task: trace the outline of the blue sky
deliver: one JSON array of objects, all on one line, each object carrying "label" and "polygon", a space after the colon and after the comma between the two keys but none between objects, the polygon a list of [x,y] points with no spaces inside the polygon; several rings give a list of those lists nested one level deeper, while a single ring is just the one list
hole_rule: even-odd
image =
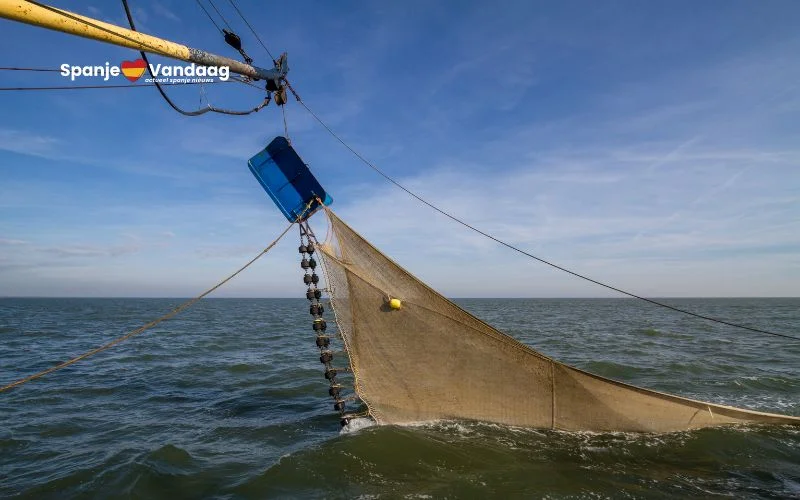
[{"label": "blue sky", "polygon": [[[291,2],[264,6],[264,2],[238,1],[273,52],[289,51],[292,82],[306,102],[352,145],[401,182],[473,224],[531,252],[601,280],[649,296],[800,296],[800,3],[792,1],[548,2]],[[56,92],[0,92],[0,295],[71,296],[189,296],[198,293],[245,262],[284,228],[286,222],[248,172],[246,160],[284,130],[280,114],[273,106],[246,118],[211,115],[188,119],[170,110],[153,88]],[[391,257],[445,294],[458,297],[535,297],[610,296],[606,291],[522,257],[451,222],[418,203],[361,165],[292,101],[286,111],[293,144],[333,196],[336,212]],[[0,66],[50,67],[100,64],[138,58],[133,51],[1,20]],[[234,57],[194,1],[131,0],[140,30]],[[297,237],[293,232],[276,249],[215,296],[303,296],[297,251]],[[257,89],[226,83],[204,89],[213,105],[235,108],[253,107],[263,98]],[[56,6],[124,25],[121,4],[95,1],[53,1]],[[67,84],[59,74],[0,72],[0,87]],[[266,55],[224,0],[216,1],[259,64],[268,65]],[[200,88],[167,89],[185,108],[199,104]],[[325,221],[315,216],[317,233],[325,233]]]}]

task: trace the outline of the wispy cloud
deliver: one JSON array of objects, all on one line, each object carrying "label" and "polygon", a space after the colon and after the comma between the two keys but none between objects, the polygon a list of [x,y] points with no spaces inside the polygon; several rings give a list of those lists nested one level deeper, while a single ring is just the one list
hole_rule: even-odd
[{"label": "wispy cloud", "polygon": [[[758,254],[770,254],[776,273],[800,254],[800,234],[790,229],[800,218],[800,196],[794,186],[800,185],[800,172],[790,161],[757,163],[758,155],[739,155],[723,151],[699,150],[688,156],[674,155],[668,168],[651,170],[653,154],[644,154],[636,161],[614,162],[618,153],[612,150],[605,153],[606,172],[596,171],[593,156],[582,169],[574,158],[570,167],[538,170],[535,166],[490,175],[450,168],[434,170],[421,177],[406,177],[402,182],[439,206],[490,233],[557,263],[571,263],[579,269],[592,269],[601,261],[605,267],[604,272],[625,274],[625,267],[636,267],[643,272],[659,274],[659,263],[679,260],[686,266],[702,263],[708,269],[687,280],[686,293],[696,290],[704,275],[709,279],[732,262],[744,272],[750,266],[762,267]],[[494,268],[497,259],[519,266],[519,258],[411,200],[406,194],[387,186],[339,209],[356,228],[414,271],[446,280],[436,269],[447,255],[472,264],[463,272],[484,276],[479,267]],[[744,280],[715,293],[747,295],[750,284]],[[458,293],[481,296],[482,279],[462,287]],[[774,274],[783,293],[800,293],[800,288]],[[739,158],[709,169],[702,157]],[[597,293],[576,283],[569,293]],[[556,159],[541,159],[548,164]]]},{"label": "wispy cloud", "polygon": [[59,139],[50,136],[18,130],[4,128],[0,128],[0,150],[23,154],[48,158],[53,158],[57,147],[60,143]]},{"label": "wispy cloud", "polygon": [[35,250],[47,253],[52,254],[58,257],[65,258],[80,257],[78,258],[91,257],[117,257],[123,255],[137,252],[141,250],[141,245],[137,244],[127,244],[125,245],[116,245],[107,247],[91,245],[74,245],[54,247],[40,248]]},{"label": "wispy cloud", "polygon": [[11,246],[26,245],[27,243],[26,241],[17,239],[0,238],[0,246]]},{"label": "wispy cloud", "polygon": [[181,19],[171,10],[166,7],[163,3],[159,2],[153,2],[153,9],[156,14],[169,20],[177,22],[181,22]]}]

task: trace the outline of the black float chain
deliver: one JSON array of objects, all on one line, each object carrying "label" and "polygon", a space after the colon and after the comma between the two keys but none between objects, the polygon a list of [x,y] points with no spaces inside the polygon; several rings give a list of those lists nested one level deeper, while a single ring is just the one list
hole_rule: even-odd
[{"label": "black float chain", "polygon": [[316,335],[316,344],[320,351],[320,361],[325,367],[324,375],[329,382],[329,394],[334,400],[334,408],[340,415],[341,426],[347,425],[351,417],[345,414],[346,407],[345,402],[353,398],[343,398],[341,393],[343,386],[336,381],[337,374],[346,370],[334,368],[332,364],[334,356],[330,346],[331,336],[326,334],[327,324],[323,316],[325,309],[321,302],[322,292],[318,287],[319,277],[316,273],[317,262],[314,258],[316,249],[307,232],[301,230],[301,243],[298,250],[302,257],[300,265],[304,272],[303,283],[307,285],[306,298],[310,301],[309,313],[313,316],[312,328]]}]

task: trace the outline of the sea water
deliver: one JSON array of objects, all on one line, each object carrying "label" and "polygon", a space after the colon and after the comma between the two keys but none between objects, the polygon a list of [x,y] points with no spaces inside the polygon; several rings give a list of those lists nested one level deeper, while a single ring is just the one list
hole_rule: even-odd
[{"label": "sea water", "polygon": [[[759,426],[709,429],[666,434],[580,433],[517,428],[478,422],[437,422],[404,427],[370,425],[366,419],[341,430],[318,359],[305,299],[208,299],[167,322],[101,354],[0,395],[0,497],[40,498],[364,498],[515,497],[538,498],[670,498],[674,496],[752,498],[800,497],[800,428]],[[764,411],[800,415],[800,342],[743,331],[685,316],[630,299],[464,299],[456,302],[477,316],[549,356],[603,376],[683,396]],[[18,299],[0,299],[0,380],[3,384],[61,362],[138,327],[180,303],[179,299]],[[665,299],[669,304],[726,320],[800,336],[800,299]]]}]

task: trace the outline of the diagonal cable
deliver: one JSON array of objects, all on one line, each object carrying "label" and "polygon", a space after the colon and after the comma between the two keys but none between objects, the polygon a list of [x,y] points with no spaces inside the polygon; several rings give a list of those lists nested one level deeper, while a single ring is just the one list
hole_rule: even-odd
[{"label": "diagonal cable", "polygon": [[340,137],[315,113],[302,101],[297,93],[289,86],[297,101],[310,113],[313,118],[358,159],[385,179],[420,202],[457,223],[493,241],[523,255],[553,268],[627,296],[641,300],[654,305],[687,315],[736,328],[758,333],[800,341],[799,337],[734,323],[694,312],[638,295],[594,279],[534,255],[500,239],[468,223],[440,208],[404,186],[373,164]]}]

